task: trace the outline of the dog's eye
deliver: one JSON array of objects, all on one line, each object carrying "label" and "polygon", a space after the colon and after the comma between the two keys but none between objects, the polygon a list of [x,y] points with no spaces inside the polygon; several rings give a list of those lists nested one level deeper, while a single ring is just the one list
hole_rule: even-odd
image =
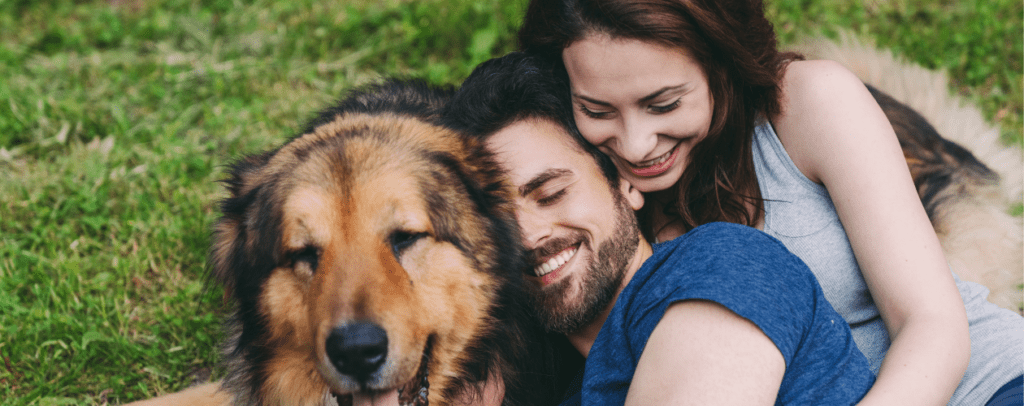
[{"label": "dog's eye", "polygon": [[392,248],[395,257],[400,259],[402,254],[410,247],[428,234],[424,233],[416,233],[404,231],[395,231],[390,235],[389,242]]},{"label": "dog's eye", "polygon": [[307,246],[299,250],[292,252],[289,256],[294,268],[297,268],[301,266],[306,266],[311,273],[315,272],[317,269],[320,252],[319,248],[314,246]]}]

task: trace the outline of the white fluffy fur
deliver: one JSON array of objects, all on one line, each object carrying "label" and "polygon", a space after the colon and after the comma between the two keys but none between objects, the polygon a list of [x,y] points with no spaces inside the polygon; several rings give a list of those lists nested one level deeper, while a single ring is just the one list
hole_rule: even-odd
[{"label": "white fluffy fur", "polygon": [[990,288],[989,301],[1020,312],[1022,299],[1020,286],[1024,275],[1024,231],[1021,218],[1008,215],[1007,210],[1011,203],[1021,202],[1024,188],[1024,170],[1022,166],[1022,153],[1019,147],[1006,145],[1001,142],[999,128],[988,123],[976,107],[949,92],[947,74],[904,61],[889,51],[881,50],[850,35],[843,35],[838,42],[822,39],[807,40],[792,49],[803,53],[809,59],[829,59],[842,63],[864,81],[885,92],[919,112],[946,138],[970,150],[977,158],[1000,176],[1000,187],[977,191],[968,199],[957,200],[940,218],[933,221],[951,267],[961,278],[981,283]]}]

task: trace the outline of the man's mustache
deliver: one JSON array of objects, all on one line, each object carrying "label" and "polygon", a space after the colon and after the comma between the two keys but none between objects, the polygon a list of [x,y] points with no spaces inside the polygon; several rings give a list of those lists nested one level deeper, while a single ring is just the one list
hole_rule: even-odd
[{"label": "man's mustache", "polygon": [[557,237],[553,238],[541,246],[530,251],[529,253],[531,264],[536,265],[542,263],[544,259],[560,253],[567,248],[578,244],[586,240],[582,232],[576,232],[567,236]]}]

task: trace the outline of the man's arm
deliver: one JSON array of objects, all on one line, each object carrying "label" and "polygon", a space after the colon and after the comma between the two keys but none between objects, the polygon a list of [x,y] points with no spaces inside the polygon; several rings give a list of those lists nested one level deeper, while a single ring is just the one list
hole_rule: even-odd
[{"label": "man's arm", "polygon": [[626,399],[626,405],[672,404],[677,405],[772,405],[776,399],[785,369],[785,361],[782,354],[771,340],[753,323],[717,303],[700,300],[687,300],[671,304],[650,336],[641,356]]}]

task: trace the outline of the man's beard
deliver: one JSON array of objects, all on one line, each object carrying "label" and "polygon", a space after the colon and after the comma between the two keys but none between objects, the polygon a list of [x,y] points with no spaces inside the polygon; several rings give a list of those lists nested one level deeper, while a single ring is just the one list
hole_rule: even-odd
[{"label": "man's beard", "polygon": [[[541,322],[550,331],[565,334],[576,332],[595,319],[614,299],[623,279],[630,261],[635,253],[639,243],[637,223],[634,213],[617,190],[612,190],[616,195],[616,223],[613,235],[601,243],[597,251],[593,250],[594,241],[586,241],[596,258],[592,258],[585,271],[577,276],[567,275],[557,282],[541,288],[538,295],[538,310]],[[535,251],[557,253],[570,245],[582,241],[584,236],[581,231],[565,238],[560,238]],[[574,292],[576,296],[569,296]]]}]

